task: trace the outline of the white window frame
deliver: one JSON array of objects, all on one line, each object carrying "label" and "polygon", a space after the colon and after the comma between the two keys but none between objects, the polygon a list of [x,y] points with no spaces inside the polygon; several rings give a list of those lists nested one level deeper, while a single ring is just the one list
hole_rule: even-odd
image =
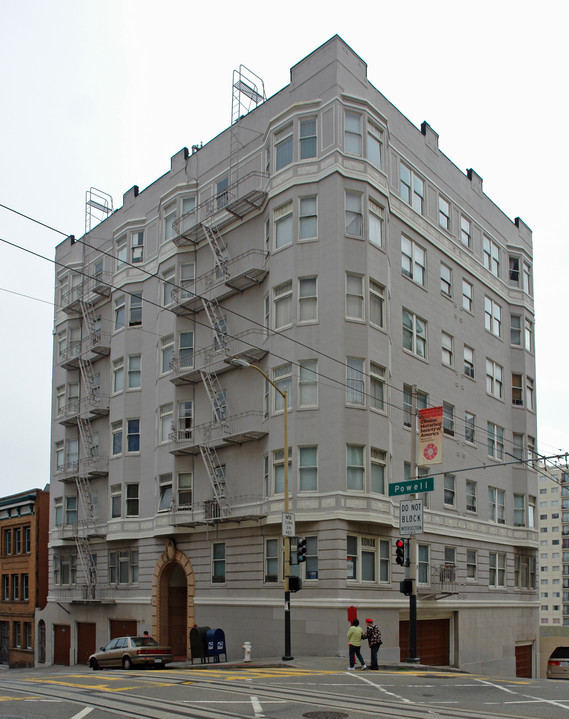
[{"label": "white window frame", "polygon": [[497,243],[493,240],[485,235],[483,237],[483,263],[485,268],[491,272],[494,276],[499,277],[500,275],[500,249]]},{"label": "white window frame", "polygon": [[428,326],[426,321],[414,313],[404,308],[402,309],[403,325],[403,349],[408,352],[422,359],[426,359],[428,346],[427,328]]},{"label": "white window frame", "polygon": [[372,326],[384,329],[385,327],[385,287],[371,277],[369,279],[369,321]]},{"label": "white window frame", "polygon": [[346,272],[346,320],[365,322],[365,306],[364,283],[364,277],[358,274]]},{"label": "white window frame", "polygon": [[299,198],[299,232],[298,236],[299,242],[317,239],[318,235],[317,195],[312,195]]},{"label": "white window frame", "polygon": [[488,456],[497,460],[503,460],[504,456],[504,429],[497,424],[487,421],[488,446],[487,450],[488,452]]},{"label": "white window frame", "polygon": [[312,408],[318,406],[318,375],[317,366],[318,364],[316,359],[299,360],[298,387],[298,406],[306,408],[308,407]]},{"label": "white window frame", "polygon": [[344,117],[345,124],[344,127],[344,152],[348,154],[360,157],[362,156],[362,122],[363,118],[361,114],[351,111],[346,110]]},{"label": "white window frame", "polygon": [[454,357],[454,339],[451,335],[444,331],[441,331],[441,342],[442,364],[449,367],[453,367]]},{"label": "white window frame", "polygon": [[473,310],[473,299],[474,289],[472,284],[463,278],[462,283],[462,308],[468,312],[472,314]]},{"label": "white window frame", "polygon": [[293,201],[290,200],[285,203],[274,210],[273,214],[274,230],[274,250],[276,251],[293,244]]},{"label": "white window frame", "polygon": [[358,238],[363,238],[363,194],[359,192],[346,190],[345,195],[345,234],[351,237]]},{"label": "white window frame", "polygon": [[365,407],[365,385],[364,362],[363,358],[347,357],[346,362],[346,404],[350,406]]},{"label": "white window frame", "polygon": [[298,318],[297,322],[301,324],[318,322],[318,303],[317,299],[318,293],[317,276],[306,277],[298,278]]},{"label": "white window frame", "polygon": [[503,399],[503,367],[493,360],[486,358],[486,390],[487,394],[498,399]]},{"label": "white window frame", "polygon": [[402,274],[417,284],[424,287],[426,282],[426,251],[422,247],[412,240],[404,235],[401,235],[401,264]]},{"label": "white window frame", "polygon": [[450,232],[450,202],[441,196],[439,196],[438,201],[438,225],[447,231]]},{"label": "white window frame", "polygon": [[500,305],[488,296],[485,296],[485,329],[489,332],[497,337],[501,337],[502,323],[502,309]]},{"label": "white window frame", "polygon": [[293,287],[292,280],[289,280],[273,288],[273,313],[274,329],[279,330],[292,325],[292,301]]}]

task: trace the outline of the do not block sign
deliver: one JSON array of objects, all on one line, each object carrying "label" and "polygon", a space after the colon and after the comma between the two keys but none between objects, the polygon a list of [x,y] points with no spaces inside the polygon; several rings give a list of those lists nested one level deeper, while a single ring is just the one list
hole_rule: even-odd
[{"label": "do not block sign", "polygon": [[423,499],[413,499],[411,500],[402,500],[400,503],[400,534],[405,535],[423,534]]}]

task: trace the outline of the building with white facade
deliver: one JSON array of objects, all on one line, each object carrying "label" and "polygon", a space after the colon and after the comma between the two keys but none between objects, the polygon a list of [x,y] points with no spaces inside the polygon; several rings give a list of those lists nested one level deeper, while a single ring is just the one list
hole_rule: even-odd
[{"label": "building with white facade", "polygon": [[[290,472],[290,508],[296,519],[296,535],[307,538],[307,561],[299,567],[304,586],[291,599],[292,654],[333,654],[346,651],[347,607],[375,618],[383,630],[383,659],[407,658],[409,600],[398,591],[405,570],[394,563],[394,541],[399,535],[399,497],[389,497],[388,484],[410,476],[412,387],[418,388],[418,406],[444,406],[444,451],[426,504],[424,533],[417,537],[419,657],[424,661],[513,675],[536,671],[539,601],[536,586],[536,473],[524,460],[534,451],[536,434],[531,231],[519,218],[512,222],[483,192],[482,179],[472,168],[463,174],[439,149],[437,133],[425,122],[418,130],[367,81],[365,64],[337,35],[292,68],[290,84],[267,100],[260,81],[243,68],[234,77],[233,124],[204,146],[174,154],[169,171],[141,192],[136,186],[124,194],[123,205],[79,239],[69,238],[57,247],[49,600],[41,617],[48,625],[47,659],[67,653],[72,664],[113,636],[147,629],[181,657],[189,654],[188,630],[195,625],[224,628],[230,658],[238,658],[244,640],[252,641],[255,656],[282,654],[284,545],[281,533],[286,453]],[[284,398],[260,374],[234,360],[257,365],[287,395],[288,453],[284,445]]]}]

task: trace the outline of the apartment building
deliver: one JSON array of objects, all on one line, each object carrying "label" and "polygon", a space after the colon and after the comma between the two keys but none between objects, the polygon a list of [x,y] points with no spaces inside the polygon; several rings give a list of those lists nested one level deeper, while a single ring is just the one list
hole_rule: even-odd
[{"label": "apartment building", "polygon": [[43,490],[35,489],[4,497],[0,501],[0,571],[2,578],[2,591],[0,605],[0,663],[13,667],[34,667],[34,647],[38,647],[40,657],[45,649],[45,625],[39,626],[39,632],[35,631],[35,610],[46,606],[48,587],[49,487]]},{"label": "apartment building", "polygon": [[536,424],[531,230],[518,218],[512,221],[484,194],[482,178],[471,168],[464,174],[439,150],[437,133],[425,122],[417,129],[368,82],[366,63],[336,35],[292,68],[290,84],[267,100],[261,80],[243,66],[234,73],[231,127],[206,144],[173,155],[169,171],[141,192],[136,185],[124,194],[122,206],[78,240],[71,236],[57,247],[54,339],[50,585],[48,605],[41,617],[48,627],[48,661],[84,661],[91,649],[122,633],[147,629],[181,656],[189,655],[188,630],[195,625],[224,628],[230,657],[236,658],[247,639],[257,657],[282,653],[284,546],[281,515],[288,508],[295,517],[295,535],[306,538],[306,562],[290,567],[302,580],[302,590],[291,596],[292,653],[345,653],[348,606],[382,625],[385,660],[408,657],[409,600],[399,592],[405,569],[394,563],[394,541],[399,535],[399,497],[389,496],[389,484],[412,475],[413,394],[419,407],[444,407],[444,449],[431,492],[424,492],[425,531],[417,537],[419,658],[478,671],[530,675],[536,668],[539,601],[536,586],[536,473],[524,460],[535,451]]}]

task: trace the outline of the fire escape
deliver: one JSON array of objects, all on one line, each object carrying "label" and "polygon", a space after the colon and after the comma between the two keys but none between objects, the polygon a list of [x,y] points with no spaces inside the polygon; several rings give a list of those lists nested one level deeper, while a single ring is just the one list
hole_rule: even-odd
[{"label": "fire escape", "polygon": [[83,576],[82,600],[96,600],[98,579],[91,544],[92,540],[105,536],[97,525],[90,481],[94,477],[107,475],[108,469],[105,460],[99,457],[99,448],[94,439],[91,422],[94,418],[108,414],[108,398],[101,396],[98,378],[93,369],[93,362],[110,353],[110,342],[101,332],[100,320],[96,317],[94,306],[96,301],[110,292],[110,286],[100,280],[95,267],[95,276],[76,285],[62,298],[63,311],[68,315],[81,317],[81,339],[71,344],[60,354],[59,361],[65,369],[79,371],[79,395],[76,401],[67,404],[60,414],[60,423],[69,426],[77,426],[78,450],[77,460],[70,475],[61,481],[74,481],[77,492],[77,522],[73,536],[77,552],[78,563]]}]

